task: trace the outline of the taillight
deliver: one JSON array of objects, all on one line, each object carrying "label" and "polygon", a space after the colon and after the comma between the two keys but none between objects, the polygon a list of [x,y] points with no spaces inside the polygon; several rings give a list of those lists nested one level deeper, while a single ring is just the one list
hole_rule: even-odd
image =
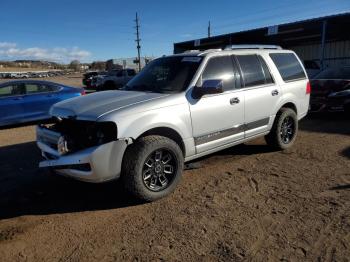
[{"label": "taillight", "polygon": [[309,81],[308,80],[306,87],[306,94],[310,94],[311,92],[311,85]]},{"label": "taillight", "polygon": [[86,93],[84,89],[81,91],[81,95],[86,95]]}]

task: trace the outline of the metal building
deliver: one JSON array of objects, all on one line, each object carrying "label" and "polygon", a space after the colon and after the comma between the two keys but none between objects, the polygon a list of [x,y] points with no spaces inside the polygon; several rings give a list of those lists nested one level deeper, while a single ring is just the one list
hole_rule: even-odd
[{"label": "metal building", "polygon": [[304,61],[315,61],[321,67],[345,65],[350,65],[350,12],[295,22],[266,27],[250,30],[221,35],[177,43],[174,44],[174,53],[180,53],[188,50],[197,49],[202,50],[214,48],[223,48],[228,45],[233,44],[272,44],[279,45],[286,49],[294,50],[300,57]]}]

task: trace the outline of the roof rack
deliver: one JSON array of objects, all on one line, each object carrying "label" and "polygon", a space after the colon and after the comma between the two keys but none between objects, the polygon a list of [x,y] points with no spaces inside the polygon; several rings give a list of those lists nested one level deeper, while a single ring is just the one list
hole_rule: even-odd
[{"label": "roof rack", "polygon": [[193,53],[201,51],[199,50],[187,50],[182,53]]},{"label": "roof rack", "polygon": [[204,50],[199,54],[201,55],[212,52],[222,51],[222,49],[220,48],[216,48],[218,49],[210,49]]},{"label": "roof rack", "polygon": [[275,49],[279,50],[283,48],[282,47],[277,45],[261,45],[247,44],[245,45],[230,45],[226,46],[224,50],[242,49]]}]

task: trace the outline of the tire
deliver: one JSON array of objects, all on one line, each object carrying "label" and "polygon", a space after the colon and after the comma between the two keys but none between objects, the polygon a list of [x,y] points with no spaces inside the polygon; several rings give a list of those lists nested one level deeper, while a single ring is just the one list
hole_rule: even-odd
[{"label": "tire", "polygon": [[[265,140],[268,145],[276,149],[280,150],[284,150],[292,147],[296,139],[298,131],[298,121],[297,116],[295,111],[289,108],[281,108],[281,109],[276,116],[274,123],[271,130],[269,134],[265,136]],[[288,128],[290,122],[291,126]]]},{"label": "tire", "polygon": [[[184,165],[184,159],[182,151],[177,143],[170,139],[162,136],[150,135],[139,139],[133,144],[128,147],[123,159],[122,170],[122,174],[121,178],[126,190],[138,199],[148,202],[157,200],[171,194],[175,189],[181,179]],[[167,182],[169,183],[164,187],[162,183]],[[172,174],[169,173],[172,169]]]}]

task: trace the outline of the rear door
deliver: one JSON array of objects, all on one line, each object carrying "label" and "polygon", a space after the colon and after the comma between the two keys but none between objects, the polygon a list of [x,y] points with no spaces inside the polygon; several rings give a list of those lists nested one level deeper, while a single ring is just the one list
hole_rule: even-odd
[{"label": "rear door", "polygon": [[0,125],[5,125],[19,123],[23,121],[24,108],[23,105],[23,100],[25,93],[25,89],[24,84],[18,83],[14,84],[0,85]]},{"label": "rear door", "polygon": [[209,59],[203,72],[198,81],[197,86],[201,86],[204,80],[223,80],[224,86],[224,92],[219,94],[204,95],[200,98],[190,102],[190,108],[192,121],[193,135],[195,141],[196,153],[200,153],[226,145],[244,138],[244,131],[242,128],[244,121],[244,96],[240,89],[240,80],[237,75],[237,69],[231,56],[220,56]]},{"label": "rear door", "polygon": [[59,101],[58,93],[59,87],[54,86],[44,83],[32,83],[25,83],[26,89],[26,95],[24,98],[24,106],[25,114],[28,119],[35,120],[43,119],[49,117],[48,111],[52,105]]},{"label": "rear door", "polygon": [[245,113],[245,137],[248,138],[263,132],[268,131],[268,129],[271,117],[274,113],[275,106],[279,99],[280,93],[280,87],[276,84],[264,59],[260,55],[252,54],[245,55],[236,55],[235,57],[237,60],[242,74],[244,85],[245,105],[244,109]]}]

